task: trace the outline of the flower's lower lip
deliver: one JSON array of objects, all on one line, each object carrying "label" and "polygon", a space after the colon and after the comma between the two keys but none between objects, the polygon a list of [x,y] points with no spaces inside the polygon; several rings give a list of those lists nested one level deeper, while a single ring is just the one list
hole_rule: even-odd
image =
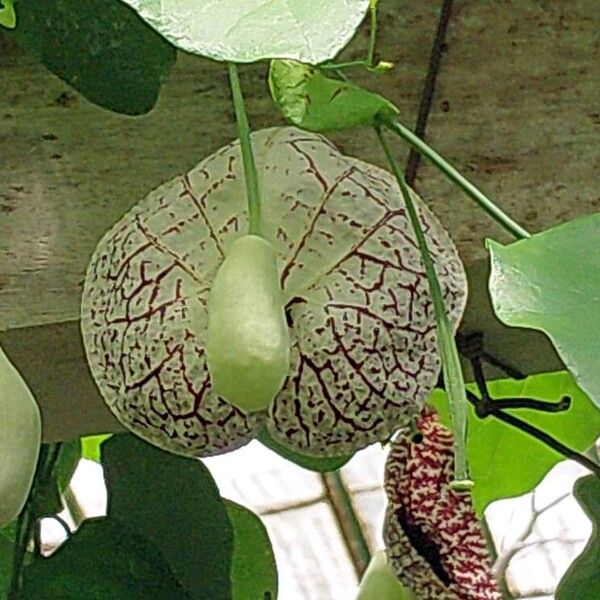
[{"label": "flower's lower lip", "polygon": [[[276,438],[301,454],[329,456],[347,455],[374,442],[388,439],[424,401],[437,379],[439,366],[426,280],[407,219],[391,175],[372,166],[338,153],[324,137],[289,127],[254,132],[251,143],[262,171],[262,216],[265,236],[277,251],[287,323],[291,330],[290,371],[267,413],[252,414],[235,409],[212,391],[206,357],[207,304],[215,272],[245,227],[242,168],[237,144],[221,149],[187,174],[156,189],[108,232],[97,248],[89,266],[83,293],[81,327],[90,368],[105,400],[120,420],[150,442],[179,453],[201,456],[236,448],[255,436],[266,417]],[[419,202],[439,269],[454,328],[462,313],[466,297],[466,281],[455,247],[435,217]]]}]

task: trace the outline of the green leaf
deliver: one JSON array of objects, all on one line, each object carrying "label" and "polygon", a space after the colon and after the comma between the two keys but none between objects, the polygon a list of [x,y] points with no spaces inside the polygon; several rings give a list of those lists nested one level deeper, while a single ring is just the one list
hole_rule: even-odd
[{"label": "green leaf", "polygon": [[591,536],[583,551],[570,566],[559,584],[556,595],[556,600],[591,600],[590,592],[597,588],[600,581],[600,479],[592,474],[578,480],[575,485],[574,494],[587,515],[591,519],[593,528]]},{"label": "green leaf", "polygon": [[235,535],[233,557],[231,566],[232,600],[254,600],[266,598],[269,594],[273,600],[277,598],[278,578],[275,558],[267,531],[259,517],[246,508],[230,501],[224,500]]},{"label": "green leaf", "polygon": [[12,576],[14,536],[15,532],[15,526],[16,522],[13,521],[8,525],[0,529],[0,598],[7,598],[7,592],[11,582]]},{"label": "green leaf", "polygon": [[13,4],[13,0],[0,0],[0,26],[10,29],[13,29],[16,25],[16,17],[15,10]]},{"label": "green leaf", "polygon": [[[469,405],[467,451],[471,477],[475,482],[472,492],[474,504],[479,517],[487,505],[494,500],[520,495],[531,490],[553,466],[564,458],[531,436],[491,417],[482,420],[476,416],[473,408]],[[572,397],[571,407],[567,412],[550,414],[528,409],[506,411],[541,429],[575,450],[584,451],[592,445],[600,433],[600,413],[591,401],[577,386],[570,374],[565,371],[532,376],[523,381],[505,380],[489,382],[488,386],[492,398],[513,397],[528,397],[557,402],[564,394]],[[444,392],[436,390],[428,401],[439,411],[441,422],[450,427],[447,398]],[[477,394],[475,385],[466,386]]]},{"label": "green leaf", "polygon": [[49,558],[36,556],[32,564],[24,570],[23,600],[31,600],[145,600],[149,598],[181,600],[192,598],[173,575],[157,547],[117,520],[99,519],[84,522],[78,532]]},{"label": "green leaf", "polygon": [[67,441],[62,443],[56,463],[54,467],[54,474],[59,492],[62,493],[68,486],[81,457],[80,450],[80,444],[79,439]]},{"label": "green leaf", "polygon": [[194,597],[224,600],[231,596],[230,568],[233,551],[233,532],[225,506],[210,472],[200,461],[167,453],[131,435],[117,435],[102,444],[102,458],[109,492],[108,515],[117,518],[146,538],[160,550],[176,577]]},{"label": "green leaf", "polygon": [[102,435],[88,436],[80,438],[81,452],[81,457],[99,463],[101,462],[101,444],[106,440],[112,437],[113,434],[100,434]]},{"label": "green leaf", "polygon": [[299,466],[312,471],[319,472],[328,472],[337,470],[347,463],[352,457],[352,455],[339,456],[335,457],[318,457],[302,454],[293,450],[277,441],[271,436],[265,427],[258,434],[257,439],[268,448],[286,459]]},{"label": "green leaf", "polygon": [[549,336],[565,365],[596,404],[600,408],[600,371],[597,366],[600,353],[600,258],[600,212],[553,228],[505,247],[488,239],[487,244],[491,254],[491,273],[489,287],[495,312],[500,320],[508,325],[541,330]]},{"label": "green leaf", "polygon": [[117,0],[28,0],[17,3],[18,27],[10,34],[24,48],[33,54],[51,71],[69,84],[91,101],[105,108],[125,114],[136,115],[148,112],[156,102],[161,84],[166,79],[176,59],[176,50],[140,19],[136,13]]},{"label": "green leaf", "polygon": [[398,112],[395,106],[385,98],[374,93],[367,91],[353,83],[327,78],[316,68],[291,60],[273,60],[270,65],[269,76],[269,84],[272,97],[288,121],[304,129],[319,132],[373,125],[377,116],[383,115],[387,118],[393,118]]},{"label": "green leaf", "polygon": [[290,58],[314,64],[333,58],[347,43],[362,20],[369,5],[369,0],[272,0],[268,2],[261,0],[203,0],[200,7],[197,0],[125,0],[154,28],[180,49],[214,59],[236,62],[252,62],[266,58]]}]

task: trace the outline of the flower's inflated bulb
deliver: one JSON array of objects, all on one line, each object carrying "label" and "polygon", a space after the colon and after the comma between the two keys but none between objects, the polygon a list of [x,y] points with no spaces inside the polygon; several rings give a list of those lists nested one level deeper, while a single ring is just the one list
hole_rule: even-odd
[{"label": "flower's inflated bulb", "polygon": [[495,578],[483,530],[477,517],[469,494],[451,488],[454,472],[453,434],[439,422],[437,414],[427,408],[416,422],[423,439],[417,442],[408,427],[392,442],[385,470],[385,486],[388,502],[383,532],[389,565],[398,578],[413,591],[420,600],[502,600]]},{"label": "flower's inflated bulb", "polygon": [[35,471],[41,440],[41,420],[38,406],[29,388],[0,347],[0,527],[10,522],[19,514],[28,496]]},{"label": "flower's inflated bulb", "polygon": [[209,297],[209,312],[206,348],[208,366],[214,391],[230,403],[246,412],[253,412],[266,409],[282,386],[289,371],[290,359],[290,341],[277,268],[276,254],[270,243],[260,236],[247,235],[235,241],[217,273]]},{"label": "flower's inflated bulb", "polygon": [[384,550],[379,550],[373,555],[367,569],[362,577],[356,600],[413,600],[413,594],[404,588],[393,572],[389,564]]}]

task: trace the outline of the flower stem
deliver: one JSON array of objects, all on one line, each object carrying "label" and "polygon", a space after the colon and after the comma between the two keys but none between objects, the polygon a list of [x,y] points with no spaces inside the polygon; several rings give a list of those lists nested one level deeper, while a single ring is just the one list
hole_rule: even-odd
[{"label": "flower stem", "polygon": [[235,114],[238,127],[238,132],[243,162],[248,210],[249,226],[248,232],[251,234],[260,235],[260,198],[257,173],[250,138],[250,129],[246,112],[237,68],[234,63],[229,62],[228,67],[230,83]]},{"label": "flower stem", "polygon": [[374,67],[375,51],[377,36],[377,1],[371,1],[369,6],[370,18],[370,31],[369,46],[366,61],[369,67]]},{"label": "flower stem", "polygon": [[467,403],[464,380],[453,332],[447,317],[441,288],[435,269],[410,191],[405,181],[398,163],[394,157],[381,130],[376,128],[377,135],[400,188],[417,241],[425,268],[432,298],[436,317],[438,347],[441,359],[445,383],[450,403],[454,437],[455,479],[452,486],[456,489],[469,489],[473,484],[468,474],[466,446]]},{"label": "flower stem", "polygon": [[26,503],[17,520],[17,527],[14,544],[12,577],[7,600],[19,600],[21,595],[23,572],[28,545],[34,537],[34,531],[39,518],[36,513],[39,509],[38,497],[39,489],[50,478],[60,452],[61,443],[43,444],[40,449],[36,470],[29,495]]},{"label": "flower stem", "polygon": [[517,239],[524,239],[530,237],[530,233],[513,220],[505,213],[491,200],[469,181],[465,177],[419,137],[397,119],[385,119],[382,124],[405,141],[423,156],[429,160],[452,181],[456,184],[482,208],[500,225]]}]

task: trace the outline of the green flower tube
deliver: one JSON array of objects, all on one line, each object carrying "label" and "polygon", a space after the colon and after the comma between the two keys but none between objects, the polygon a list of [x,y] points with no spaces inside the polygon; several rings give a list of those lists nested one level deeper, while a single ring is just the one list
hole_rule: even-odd
[{"label": "green flower tube", "polygon": [[214,391],[230,403],[247,413],[267,409],[282,386],[290,368],[290,341],[277,269],[276,254],[271,244],[261,236],[247,235],[235,241],[218,271],[209,296],[208,313],[208,330],[206,348],[208,366]]}]

